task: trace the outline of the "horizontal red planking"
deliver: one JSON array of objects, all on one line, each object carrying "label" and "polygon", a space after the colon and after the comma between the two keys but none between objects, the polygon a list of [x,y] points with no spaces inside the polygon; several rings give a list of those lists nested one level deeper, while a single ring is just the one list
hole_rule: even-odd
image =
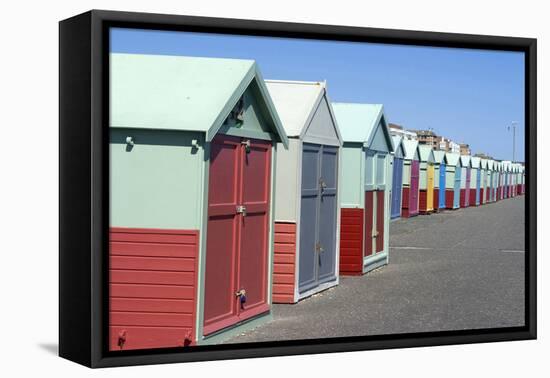
[{"label": "horizontal red planking", "polygon": [[289,222],[275,222],[274,249],[273,293],[272,298],[273,303],[295,303],[294,293],[295,291],[295,280],[296,274],[295,270],[296,248],[296,224]]},{"label": "horizontal red planking", "polygon": [[402,209],[408,209],[409,207],[410,197],[409,192],[410,194],[410,188],[408,187],[403,187],[402,192]]},{"label": "horizontal red planking", "polygon": [[358,275],[362,274],[363,251],[363,235],[364,213],[363,209],[341,208],[340,258],[339,267],[341,275]]},{"label": "horizontal red planking", "polygon": [[433,206],[434,211],[438,211],[440,207],[439,206],[439,188],[434,188],[433,195],[433,203],[432,208]]},{"label": "horizontal red planking", "polygon": [[[162,327],[116,326],[110,326],[110,350],[117,350],[148,349],[163,347],[183,347],[189,344],[192,337],[193,339],[192,331],[187,327]],[[125,338],[121,349],[118,343],[121,336]]]},{"label": "horizontal red planking", "polygon": [[194,258],[196,251],[195,252],[196,245],[186,244],[153,243],[128,242],[110,242],[110,253],[113,257],[114,255],[123,256],[137,256],[160,257],[177,257]]},{"label": "horizontal red planking", "polygon": [[196,295],[198,242],[198,230],[175,230],[110,228],[110,264],[109,268],[110,298],[109,318],[110,322],[110,350],[121,350],[186,346],[195,342]]},{"label": "horizontal red planking", "polygon": [[165,313],[169,312],[182,313],[193,313],[194,309],[194,301],[190,300],[180,300],[158,299],[125,298],[111,298],[110,309],[112,311],[123,311],[146,312],[161,312]]},{"label": "horizontal red planking", "polygon": [[152,313],[146,312],[126,312],[110,311],[110,326],[144,326],[167,327],[186,327],[190,328],[193,327],[193,315],[184,313],[164,313],[156,312]]},{"label": "horizontal red planking", "polygon": [[277,264],[294,264],[295,256],[291,254],[283,253],[279,253],[274,256],[274,263]]},{"label": "horizontal red planking", "polygon": [[466,196],[465,189],[461,188],[460,191],[460,207],[462,208],[466,207]]},{"label": "horizontal red planking", "polygon": [[195,259],[187,258],[171,258],[165,257],[161,258],[155,257],[117,256],[111,256],[110,263],[110,269],[117,269],[141,270],[168,271],[193,272],[195,264]]},{"label": "horizontal red planking", "polygon": [[152,284],[160,284],[183,285],[191,286],[194,285],[194,272],[176,272],[154,271],[123,270],[116,270],[112,269],[110,272],[110,283],[117,283]]},{"label": "horizontal red planking", "polygon": [[185,299],[194,298],[195,287],[191,286],[161,285],[124,284],[110,284],[110,292],[112,297],[143,298]]},{"label": "horizontal red planking", "polygon": [[453,209],[454,207],[454,193],[455,193],[454,189],[446,189],[445,196],[445,207],[448,209]]},{"label": "horizontal red planking", "polygon": [[470,193],[469,197],[470,201],[470,206],[477,206],[476,197],[476,189],[470,189]]}]

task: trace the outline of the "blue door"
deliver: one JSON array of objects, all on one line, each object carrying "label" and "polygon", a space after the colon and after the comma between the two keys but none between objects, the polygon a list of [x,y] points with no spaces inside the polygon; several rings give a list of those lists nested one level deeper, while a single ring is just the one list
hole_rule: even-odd
[{"label": "blue door", "polygon": [[319,266],[317,279],[319,284],[330,281],[335,279],[336,255],[337,204],[336,198],[338,184],[337,180],[338,174],[338,148],[331,146],[322,146],[320,174],[320,198],[318,227],[319,253]]},{"label": "blue door", "polygon": [[440,168],[439,173],[440,171],[439,184],[439,208],[445,208],[446,177],[446,165],[444,164],[440,164]]},{"label": "blue door", "polygon": [[304,143],[302,157],[302,183],[300,221],[299,266],[299,292],[303,293],[316,287],[320,284],[335,279],[337,205],[336,201],[337,187],[338,151],[337,147],[316,145]]},{"label": "blue door", "polygon": [[453,208],[456,208],[455,209],[460,207],[460,196],[461,176],[462,169],[458,166],[456,166],[455,171],[454,191],[453,202]]},{"label": "blue door", "polygon": [[401,211],[402,184],[403,162],[403,158],[394,158],[393,171],[392,177],[391,212],[391,219],[394,219],[400,217]]},{"label": "blue door", "polygon": [[481,169],[479,169],[477,170],[476,187],[476,197],[475,201],[476,205],[479,205],[480,203],[480,197],[481,179]]}]

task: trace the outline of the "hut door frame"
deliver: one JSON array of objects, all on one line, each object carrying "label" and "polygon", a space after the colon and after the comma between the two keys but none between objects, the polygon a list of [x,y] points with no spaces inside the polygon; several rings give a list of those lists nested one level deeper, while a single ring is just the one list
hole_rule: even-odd
[{"label": "hut door frame", "polygon": [[[205,283],[203,334],[208,335],[269,310],[269,302],[267,297],[270,217],[271,189],[271,142],[219,134],[211,143],[209,180],[206,260],[204,274]],[[233,154],[220,161],[220,164],[228,164],[232,167],[222,165],[221,171],[216,171],[214,154],[219,154],[223,149],[228,147],[234,150]],[[210,307],[225,303],[225,313],[217,314],[209,314]],[[252,164],[251,154],[264,158],[264,166]],[[229,242],[223,235],[213,234],[217,227],[219,231],[226,231]],[[252,259],[246,256],[251,254],[261,261],[254,261],[251,266],[246,264]],[[251,225],[250,237],[245,236],[247,223]],[[246,177],[248,170],[252,170],[253,182]],[[233,169],[232,173],[223,175],[227,168]],[[229,196],[225,195],[233,185],[233,193]],[[226,277],[226,282],[218,282],[221,276]],[[263,233],[264,241],[257,237]],[[263,217],[263,222],[253,217]],[[226,265],[220,264],[222,258]],[[258,174],[264,172],[264,177]]]},{"label": "hut door frame", "polygon": [[[385,204],[386,191],[388,190],[387,183],[387,174],[388,154],[383,152],[378,151],[366,150],[366,166],[365,173],[372,181],[366,181],[364,195],[365,200],[364,223],[364,243],[363,258],[366,259],[379,253],[384,251],[385,225],[385,218],[388,216]],[[380,166],[378,161],[383,158],[381,177],[379,173]],[[370,163],[367,157],[371,158]],[[369,167],[371,172],[369,174]]]},{"label": "hut door frame", "polygon": [[[336,201],[338,182],[338,147],[309,143],[302,143],[302,162],[301,193],[300,236],[298,274],[298,292],[304,293],[334,278],[336,271],[336,237],[337,205]],[[334,196],[334,229],[333,242],[322,244],[328,235],[320,235],[322,211],[327,209],[322,207],[322,201],[329,196]],[[313,183],[312,187],[304,188],[305,173],[313,173],[304,164],[304,155],[305,150],[316,153]],[[334,153],[335,177],[329,179],[323,176],[325,161],[325,155]],[[316,208],[312,208],[314,220],[308,224],[304,223],[307,217],[303,215],[304,205],[304,197],[314,198]],[[321,264],[328,261],[331,266],[328,273],[321,274]],[[312,230],[304,227],[313,225],[313,239],[305,232]],[[312,268],[312,272],[308,269],[309,278],[304,281],[305,268]]]}]

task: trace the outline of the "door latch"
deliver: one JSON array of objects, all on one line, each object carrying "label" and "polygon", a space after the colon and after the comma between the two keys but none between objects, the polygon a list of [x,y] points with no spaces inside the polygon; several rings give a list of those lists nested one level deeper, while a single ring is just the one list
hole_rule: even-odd
[{"label": "door latch", "polygon": [[322,192],[325,190],[327,186],[325,182],[321,177],[319,180],[319,185]]},{"label": "door latch", "polygon": [[248,154],[249,153],[251,149],[251,145],[250,140],[243,140],[242,142],[241,140],[241,145],[244,145],[245,147],[245,152]]},{"label": "door latch", "polygon": [[235,296],[238,298],[240,305],[241,310],[244,310],[244,305],[246,302],[246,293],[245,289],[242,289],[236,292],[235,291]]},{"label": "door latch", "polygon": [[378,231],[374,231],[372,234],[372,238],[373,237],[375,238],[379,236],[379,232]]},{"label": "door latch", "polygon": [[247,214],[246,213],[246,207],[242,205],[238,205],[236,208],[236,213],[238,214],[242,214],[244,218]]},{"label": "door latch", "polygon": [[324,252],[324,248],[322,247],[321,243],[317,242],[319,243],[316,243],[315,250],[317,250],[315,251],[320,253]]}]

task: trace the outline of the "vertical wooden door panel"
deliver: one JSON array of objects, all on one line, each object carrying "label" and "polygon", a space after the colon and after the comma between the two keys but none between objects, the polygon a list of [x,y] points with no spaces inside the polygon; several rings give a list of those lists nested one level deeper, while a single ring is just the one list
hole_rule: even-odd
[{"label": "vertical wooden door panel", "polygon": [[403,161],[399,158],[395,158],[394,161],[392,179],[392,188],[391,211],[391,217],[396,218],[400,216],[401,210],[401,191],[402,181]]},{"label": "vertical wooden door panel", "polygon": [[454,192],[454,208],[459,208],[460,206],[461,177],[462,171],[461,167],[456,166],[455,171]]},{"label": "vertical wooden door panel", "polygon": [[365,217],[364,242],[364,256],[367,257],[373,255],[373,245],[374,207],[374,191],[365,191]]},{"label": "vertical wooden door panel", "polygon": [[446,178],[446,167],[445,163],[440,165],[439,190],[439,208],[445,208],[445,198]]},{"label": "vertical wooden door panel", "polygon": [[241,204],[246,208],[245,213],[237,215],[240,230],[239,234],[238,267],[238,280],[236,290],[246,290],[246,302],[241,304],[239,298],[235,297],[237,310],[240,320],[246,319],[268,310],[267,299],[267,275],[269,222],[271,155],[271,142],[256,140],[250,140],[250,149],[241,148],[241,167],[242,171],[241,196]]},{"label": "vertical wooden door panel", "polygon": [[384,232],[385,208],[384,204],[385,200],[385,191],[381,190],[375,191],[376,197],[376,233],[377,231],[376,240],[376,253],[383,251],[384,247]]},{"label": "vertical wooden door panel", "polygon": [[318,256],[317,255],[316,246],[318,239],[317,230],[318,214],[320,162],[320,154],[321,150],[320,146],[311,144],[304,143],[302,155],[302,179],[300,221],[300,242],[299,265],[299,291],[303,293],[317,285]]},{"label": "vertical wooden door panel", "polygon": [[434,166],[432,165],[428,165],[427,168],[427,176],[426,197],[427,195],[426,202],[426,210],[428,211],[432,211],[433,209],[434,184]]},{"label": "vertical wooden door panel", "polygon": [[234,298],[234,291],[236,283],[236,263],[238,226],[236,212],[236,207],[239,203],[240,189],[240,153],[241,147],[239,138],[221,135],[212,140],[211,151],[209,177],[206,266],[205,281],[204,330],[205,334],[213,332],[237,321],[236,304]]},{"label": "vertical wooden door panel", "polygon": [[[267,299],[267,272],[271,163],[271,143],[263,141],[250,140],[250,147],[248,152],[241,142],[241,138],[219,135],[212,141],[210,158],[206,262],[205,281],[204,335],[206,335],[268,310]],[[242,306],[236,293],[240,289],[246,290],[246,301]],[[242,206],[246,209],[244,213],[237,212],[237,206]]]},{"label": "vertical wooden door panel", "polygon": [[418,213],[418,209],[419,199],[418,200],[419,192],[419,182],[420,168],[419,161],[413,159],[411,166],[411,173],[410,198],[409,209],[410,213],[414,215]]},{"label": "vertical wooden door panel", "polygon": [[330,281],[335,278],[336,270],[336,246],[337,204],[336,199],[338,183],[337,181],[338,159],[338,148],[329,146],[322,146],[320,173],[323,181],[323,187],[320,192],[320,206],[318,226],[318,239],[322,250],[319,256],[319,268],[318,279],[319,283]]},{"label": "vertical wooden door panel", "polygon": [[466,177],[466,189],[467,189],[465,193],[465,205],[467,208],[470,204],[471,199],[470,198],[470,193],[469,189],[471,184],[471,170],[469,167],[466,172],[467,176]]}]

